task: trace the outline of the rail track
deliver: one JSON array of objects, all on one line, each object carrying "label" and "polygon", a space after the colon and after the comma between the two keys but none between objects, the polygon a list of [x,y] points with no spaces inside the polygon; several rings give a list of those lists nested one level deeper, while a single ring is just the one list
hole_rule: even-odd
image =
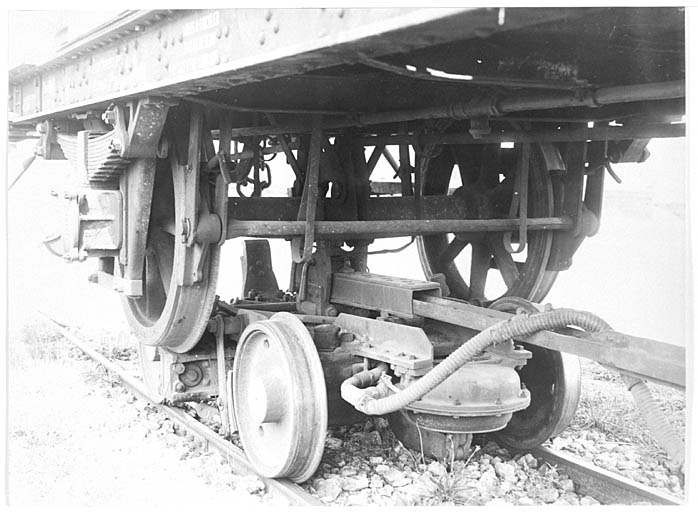
[{"label": "rail track", "polygon": [[[575,484],[577,492],[594,498],[603,504],[626,504],[679,505],[685,504],[683,500],[645,485],[633,481],[621,475],[600,468],[580,458],[561,451],[545,447],[540,447],[530,451],[535,457],[566,472]],[[239,474],[256,474],[243,451],[217,434],[212,430],[180,410],[163,404],[152,398],[142,383],[118,365],[114,363],[89,346],[89,342],[70,332],[66,326],[46,313],[41,313],[53,324],[64,338],[106,369],[119,377],[123,385],[149,402],[162,413],[208,443],[212,447],[227,457],[233,471]],[[296,484],[284,479],[272,479],[258,476],[272,493],[285,498],[292,505],[321,506],[325,504]]]},{"label": "rail track", "polygon": [[[243,451],[231,443],[225,440],[215,432],[182,411],[158,402],[152,398],[141,382],[130,375],[122,368],[91,348],[87,342],[69,331],[66,326],[46,314],[41,313],[53,323],[65,339],[72,343],[88,356],[108,370],[119,377],[123,385],[149,402],[162,413],[202,439],[226,457],[233,471],[238,474],[255,474]],[[323,503],[296,484],[284,479],[271,479],[258,476],[273,494],[286,498],[290,505],[323,505]]]}]

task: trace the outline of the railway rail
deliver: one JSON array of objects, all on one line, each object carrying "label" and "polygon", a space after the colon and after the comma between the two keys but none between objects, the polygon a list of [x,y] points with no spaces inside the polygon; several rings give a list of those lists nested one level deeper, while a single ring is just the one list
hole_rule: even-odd
[{"label": "railway rail", "polygon": [[[46,313],[42,313],[58,330],[64,338],[77,347],[88,356],[110,372],[118,376],[123,385],[150,403],[162,413],[208,443],[212,447],[225,456],[234,472],[245,475],[255,473],[243,451],[220,436],[215,432],[179,409],[161,403],[151,395],[141,382],[121,367],[108,359],[91,347],[87,341],[70,332],[64,325]],[[310,506],[323,504],[317,498],[309,494],[298,485],[287,480],[266,478],[258,475],[270,492],[285,497],[291,505],[303,505]]]},{"label": "railway rail", "polygon": [[[72,42],[47,62],[10,71],[12,131],[40,134],[34,154],[48,160],[69,160],[74,172],[55,196],[65,213],[61,227],[43,241],[51,252],[69,262],[95,258],[98,266],[90,281],[118,292],[128,325],[138,341],[143,382],[151,397],[173,403],[218,400],[224,434],[236,429],[254,472],[302,484],[315,474],[322,459],[328,426],[353,424],[365,415],[385,416],[401,443],[437,459],[463,459],[475,434],[490,433],[513,450],[533,450],[564,430],[575,415],[581,388],[579,355],[619,371],[655,438],[678,465],[685,462],[685,447],[653,400],[646,380],[680,388],[686,387],[685,349],[619,332],[591,312],[541,307],[559,273],[569,269],[578,250],[601,226],[605,174],[617,180],[611,164],[645,162],[650,139],[685,135],[685,14],[683,8],[314,9],[237,9],[128,12]],[[416,244],[424,280],[369,272],[370,246],[375,240],[409,235]],[[231,262],[220,251],[228,240],[243,246],[241,294],[228,304],[216,295],[220,270]],[[292,264],[288,279],[277,280],[268,238],[290,242]]]},{"label": "railway rail", "polygon": [[[573,480],[577,492],[594,498],[603,504],[627,504],[678,505],[684,504],[683,500],[645,485],[633,481],[623,476],[596,466],[589,462],[565,452],[547,447],[538,447],[529,451],[537,458],[564,471]],[[66,340],[73,344],[88,356],[110,372],[118,376],[123,385],[152,404],[157,410],[207,442],[207,444],[226,456],[233,471],[240,474],[256,474],[244,452],[212,430],[179,409],[163,404],[151,395],[141,382],[121,367],[108,359],[90,346],[89,342],[72,333],[64,324],[55,319],[49,314],[42,312]],[[323,506],[323,502],[307,492],[299,485],[284,479],[267,478],[258,475],[272,493],[282,496],[292,505]]]}]

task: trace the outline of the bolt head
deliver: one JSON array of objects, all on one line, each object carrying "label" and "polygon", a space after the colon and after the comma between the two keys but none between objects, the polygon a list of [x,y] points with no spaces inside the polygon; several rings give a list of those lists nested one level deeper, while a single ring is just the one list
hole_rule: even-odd
[{"label": "bolt head", "polygon": [[185,365],[182,363],[177,363],[173,365],[173,371],[179,375],[183,374],[185,371]]},{"label": "bolt head", "polygon": [[181,382],[177,382],[174,387],[175,391],[178,392],[184,392],[186,389],[185,385]]}]

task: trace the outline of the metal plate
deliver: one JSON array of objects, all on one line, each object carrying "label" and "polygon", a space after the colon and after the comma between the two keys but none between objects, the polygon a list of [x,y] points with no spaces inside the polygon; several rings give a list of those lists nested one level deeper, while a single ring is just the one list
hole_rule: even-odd
[{"label": "metal plate", "polygon": [[424,331],[420,328],[344,314],[340,314],[333,324],[345,331],[350,332],[355,335],[356,341],[341,345],[354,354],[385,362],[409,371],[414,375],[422,375],[433,367],[433,346]]}]

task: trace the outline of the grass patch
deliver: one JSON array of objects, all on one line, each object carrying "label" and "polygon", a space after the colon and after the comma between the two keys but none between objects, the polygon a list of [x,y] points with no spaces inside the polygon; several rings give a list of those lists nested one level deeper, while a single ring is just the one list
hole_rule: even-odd
[{"label": "grass patch", "polygon": [[468,479],[462,475],[455,472],[449,472],[439,476],[429,475],[430,482],[429,489],[429,504],[464,505],[468,505],[473,503],[475,492],[469,484]]},{"label": "grass patch", "polygon": [[137,350],[137,341],[128,333],[121,331],[114,333],[107,331],[100,330],[99,332],[82,333],[81,335],[89,340],[93,348],[110,360],[123,361],[134,361],[138,359]]},{"label": "grass patch", "polygon": [[36,321],[28,322],[21,326],[17,335],[10,338],[12,344],[23,352],[32,360],[52,362],[64,360],[77,357],[81,352],[69,343],[50,325],[45,321],[36,319]]}]

